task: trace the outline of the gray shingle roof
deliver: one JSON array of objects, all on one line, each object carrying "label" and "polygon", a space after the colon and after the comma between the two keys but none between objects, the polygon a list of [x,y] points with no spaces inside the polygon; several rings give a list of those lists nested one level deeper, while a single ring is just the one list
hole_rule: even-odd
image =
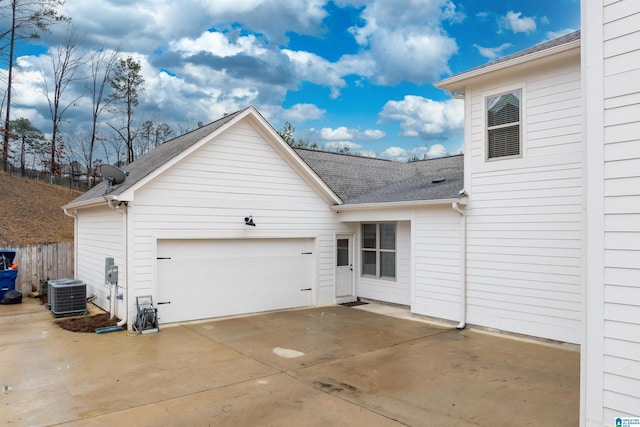
[{"label": "gray shingle roof", "polygon": [[124,168],[128,175],[124,182],[115,186],[106,194],[107,186],[106,180],[100,183],[73,201],[73,204],[103,197],[104,195],[116,196],[120,195],[167,162],[228,122],[244,110],[244,109],[228,115],[218,120],[168,141],[156,147]]},{"label": "gray shingle roof", "polygon": [[[356,204],[432,200],[457,198],[463,187],[463,155],[445,157],[407,163],[403,163],[381,159],[303,149],[296,149],[297,153],[346,204]],[[432,182],[444,178],[443,182]]]},{"label": "gray shingle roof", "polygon": [[578,40],[580,40],[581,36],[580,29],[567,34],[545,42],[539,44],[532,47],[495,60],[479,67],[469,70],[470,71],[482,68],[499,63],[508,61],[520,57],[526,56],[537,52],[542,51],[558,46]]}]

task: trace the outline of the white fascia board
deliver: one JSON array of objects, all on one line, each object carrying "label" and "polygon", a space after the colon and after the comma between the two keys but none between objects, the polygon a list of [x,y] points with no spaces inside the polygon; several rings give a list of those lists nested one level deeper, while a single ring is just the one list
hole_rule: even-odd
[{"label": "white fascia board", "polygon": [[460,198],[439,199],[431,200],[421,200],[413,201],[391,202],[373,203],[353,204],[334,205],[332,208],[336,212],[343,211],[370,210],[381,209],[390,209],[411,207],[412,208],[424,206],[442,205],[446,205],[454,203],[458,203],[463,205],[467,205],[467,197]]},{"label": "white fascia board", "polygon": [[469,71],[458,74],[434,83],[434,87],[450,91],[453,95],[460,94],[464,94],[464,88],[467,81],[501,70],[504,70],[515,66],[529,63],[558,54],[562,54],[576,49],[579,51],[581,44],[581,40],[576,40],[571,42],[532,53],[505,61],[473,69]]}]

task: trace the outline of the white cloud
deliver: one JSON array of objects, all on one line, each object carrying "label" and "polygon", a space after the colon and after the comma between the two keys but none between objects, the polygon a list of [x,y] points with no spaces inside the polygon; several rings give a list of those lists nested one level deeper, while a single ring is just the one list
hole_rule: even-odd
[{"label": "white cloud", "polygon": [[[289,59],[294,69],[294,72],[298,79],[316,84],[328,86],[337,91],[337,89],[346,86],[346,82],[342,78],[341,74],[332,63],[317,55],[309,52],[301,51],[294,51],[287,49],[281,50]],[[338,96],[335,93],[331,96],[334,98]]]},{"label": "white cloud", "polygon": [[325,114],[326,110],[318,108],[315,104],[295,104],[290,108],[282,111],[281,113],[285,120],[292,122],[300,123],[306,120],[313,120],[321,118]]},{"label": "white cloud", "polygon": [[356,129],[350,129],[345,126],[341,126],[336,128],[330,128],[326,127],[321,129],[318,131],[312,129],[316,137],[328,141],[342,141],[346,140],[350,141],[354,140],[365,141],[378,140],[383,138],[387,135],[384,131],[377,129],[367,129],[363,131]]},{"label": "white cloud", "polygon": [[357,135],[358,138],[365,139],[376,140],[384,138],[387,134],[383,131],[374,129],[368,129],[362,132],[358,132]]},{"label": "white cloud", "polygon": [[[322,23],[328,14],[324,8],[327,2],[326,0],[298,0],[294,1],[272,0],[192,0],[200,10],[206,10],[211,18],[220,22],[242,22],[244,27],[249,30],[259,32],[266,35],[269,40],[280,43],[286,40],[286,33],[290,31],[310,35],[316,35],[322,32]],[[179,7],[183,7],[182,1]]]},{"label": "white cloud", "polygon": [[536,17],[523,17],[521,12],[509,11],[504,17],[500,17],[498,21],[501,28],[504,29],[509,30],[515,33],[530,33],[536,30]]},{"label": "white cloud", "polygon": [[351,141],[331,141],[321,145],[323,149],[331,151],[332,150],[339,150],[345,148],[352,152],[361,149],[362,145],[355,143]]},{"label": "white cloud", "polygon": [[437,137],[446,137],[450,134],[462,132],[464,121],[464,104],[463,100],[453,99],[439,102],[417,96],[408,95],[401,101],[388,101],[379,115],[381,121],[399,121],[403,136],[428,138]]},{"label": "white cloud", "polygon": [[378,158],[378,153],[372,150],[364,150],[360,149],[356,152],[360,155],[364,157]]},{"label": "white cloud", "polygon": [[556,31],[550,31],[546,33],[546,40],[551,40],[565,35],[573,32],[577,30],[578,29],[569,28],[565,28],[567,29],[563,29]]},{"label": "white cloud", "polygon": [[503,43],[502,45],[493,48],[485,47],[476,44],[472,45],[477,49],[481,56],[492,60],[503,55],[503,51],[511,47],[513,45],[510,43]]},{"label": "white cloud", "polygon": [[382,152],[382,157],[388,159],[403,162],[405,162],[411,159],[417,159],[421,160],[445,156],[448,154],[444,146],[440,144],[435,144],[430,147],[423,145],[407,149],[395,146],[389,147]]},{"label": "white cloud", "polygon": [[260,56],[265,54],[266,50],[257,43],[256,36],[250,35],[239,37],[232,41],[228,39],[228,35],[220,32],[208,32],[201,34],[197,39],[183,38],[177,41],[171,41],[169,44],[170,49],[184,54],[187,56],[192,56],[203,52],[210,53],[219,57],[228,57],[242,53],[247,55]]},{"label": "white cloud", "polygon": [[353,139],[353,136],[347,128],[342,126],[335,129],[327,128],[322,128],[320,131],[320,138],[331,141],[348,140]]},{"label": "white cloud", "polygon": [[429,83],[437,79],[443,74],[449,72],[448,61],[458,48],[454,39],[447,36],[442,27],[443,22],[459,22],[464,17],[457,12],[454,3],[448,0],[424,0],[419,2],[411,0],[402,0],[393,2],[369,2],[361,14],[364,25],[354,26],[349,29],[357,43],[361,46],[376,65],[375,74],[375,83],[383,85],[392,85],[404,81],[420,84]]},{"label": "white cloud", "polygon": [[389,147],[383,151],[382,156],[385,157],[395,158],[402,157],[407,157],[409,152],[405,149],[401,147]]},{"label": "white cloud", "polygon": [[435,157],[439,157],[443,156],[447,154],[447,152],[444,146],[440,144],[433,144],[426,153],[429,158]]}]

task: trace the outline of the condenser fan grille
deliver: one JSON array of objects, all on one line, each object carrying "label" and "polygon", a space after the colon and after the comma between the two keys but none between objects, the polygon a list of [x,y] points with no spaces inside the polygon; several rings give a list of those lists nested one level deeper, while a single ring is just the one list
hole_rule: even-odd
[{"label": "condenser fan grille", "polygon": [[54,317],[73,316],[83,314],[86,310],[86,284],[78,281],[69,281],[71,282],[53,283],[49,283],[48,292],[48,298],[51,312]]}]

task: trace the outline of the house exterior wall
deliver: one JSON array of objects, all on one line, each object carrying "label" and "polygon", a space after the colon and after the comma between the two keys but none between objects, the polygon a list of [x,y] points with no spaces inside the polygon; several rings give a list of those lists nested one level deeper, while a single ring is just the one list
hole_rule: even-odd
[{"label": "house exterior wall", "polygon": [[419,314],[450,320],[460,320],[462,287],[462,240],[463,236],[460,215],[450,207],[418,208],[415,214],[415,293],[412,312]]},{"label": "house exterior wall", "polygon": [[[119,267],[118,287],[120,295],[126,286],[125,239],[125,218],[122,211],[114,211],[105,204],[101,206],[80,210],[77,217],[76,242],[76,277],[87,284],[87,295],[96,295],[95,304],[108,311],[111,304],[107,298],[110,293],[110,288],[105,285],[105,258],[110,257],[114,258],[114,264]],[[123,318],[124,308],[119,300],[117,316]]]},{"label": "house exterior wall", "polygon": [[[582,179],[582,114],[579,51],[554,63],[501,72],[494,76],[467,85],[465,92],[465,113],[467,117],[465,131],[465,188],[470,197],[467,209],[467,323],[573,343],[580,342],[581,300],[581,207],[583,190]],[[516,158],[486,160],[486,97],[517,89],[521,90],[521,127],[522,149],[521,156]]]},{"label": "house exterior wall", "polygon": [[[137,191],[129,209],[130,251],[130,275],[133,286],[130,297],[133,301],[136,295],[157,294],[156,241],[162,239],[311,238],[315,239],[315,270],[313,304],[329,304],[335,302],[334,275],[335,232],[352,232],[352,227],[339,222],[329,203],[308,185],[248,120],[242,120],[193,154],[172,167]],[[253,215],[256,227],[245,226],[244,217]]]},{"label": "house exterior wall", "polygon": [[640,417],[640,256],[640,100],[640,3],[632,0],[583,3],[583,75],[585,79],[587,157],[588,167],[587,181],[588,187],[588,272],[586,305],[587,309],[584,351],[582,355],[582,426],[613,426],[617,417]]},{"label": "house exterior wall", "polygon": [[394,282],[376,280],[364,277],[360,274],[361,268],[360,255],[356,256],[356,264],[357,296],[396,303],[410,306],[413,313],[458,321],[461,313],[462,265],[462,246],[463,228],[460,215],[452,209],[450,204],[439,205],[363,210],[339,212],[339,216],[342,221],[355,224],[358,229],[356,248],[359,254],[361,245],[360,223],[394,222],[398,223],[398,280]]}]

